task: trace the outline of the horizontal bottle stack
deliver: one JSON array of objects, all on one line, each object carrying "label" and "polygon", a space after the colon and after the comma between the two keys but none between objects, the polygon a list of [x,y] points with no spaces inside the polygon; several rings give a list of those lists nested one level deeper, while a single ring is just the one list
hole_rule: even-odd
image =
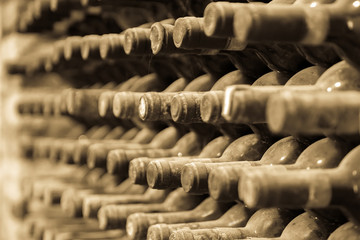
[{"label": "horizontal bottle stack", "polygon": [[20,142],[23,156],[33,161],[35,172],[23,180],[23,199],[14,206],[14,214],[24,218],[24,238],[49,240],[84,239],[264,239],[360,239],[359,185],[359,91],[360,85],[359,30],[360,2],[343,0],[309,2],[305,1],[233,2],[192,1],[55,0],[40,0],[27,3],[19,20],[18,31],[24,33],[37,33],[39,47],[15,62],[8,63],[8,74],[22,74],[24,89],[18,98],[17,109],[20,116]]}]

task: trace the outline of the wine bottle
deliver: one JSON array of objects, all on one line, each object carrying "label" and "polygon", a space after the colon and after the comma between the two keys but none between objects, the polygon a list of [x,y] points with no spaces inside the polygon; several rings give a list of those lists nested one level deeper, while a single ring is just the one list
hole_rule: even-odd
[{"label": "wine bottle", "polygon": [[[344,92],[320,93],[293,93],[285,92],[281,93],[275,97],[270,97],[267,110],[267,117],[269,124],[271,130],[276,133],[285,133],[314,135],[318,134],[353,135],[357,135],[359,131],[358,111],[359,107],[358,101],[360,94],[356,91],[342,91]],[[299,116],[308,116],[302,118]],[[291,105],[291,111],[289,108]]]},{"label": "wine bottle", "polygon": [[[81,138],[75,143],[74,148],[71,153],[75,163],[78,164],[85,164],[87,160],[87,152],[90,145],[95,143],[104,142],[105,142],[105,138],[99,139],[91,139]],[[156,133],[157,132],[151,129],[145,129],[139,130],[139,129],[135,127],[128,130],[122,135],[118,137],[119,140],[124,141],[135,141],[135,137],[138,136],[137,139],[144,142],[150,141],[151,137],[153,137]],[[117,139],[115,136],[112,140],[107,138],[106,142],[112,142],[116,139]]]},{"label": "wine bottle", "polygon": [[139,108],[138,110],[140,119],[146,121],[167,120],[171,120],[170,113],[170,102],[172,97],[177,93],[174,92],[183,91],[186,87],[187,82],[184,78],[180,78],[172,83],[172,84],[161,93],[155,92],[148,92],[141,96],[139,102]]},{"label": "wine bottle", "polygon": [[[247,45],[247,41],[240,41],[236,38],[218,38],[205,36],[204,27],[204,18],[184,17],[186,18],[180,18],[176,20],[175,25],[173,38],[176,47],[181,48],[201,48],[220,49],[234,51],[239,51],[244,50]],[[272,43],[274,44],[258,44],[248,47],[253,52],[271,69],[275,71],[290,72],[294,73],[307,66],[308,64],[303,57],[299,55],[293,46],[283,44],[281,45]]]},{"label": "wine bottle", "polygon": [[117,91],[109,91],[111,90],[102,93],[99,97],[98,107],[99,115],[102,117],[110,116],[113,115],[113,101],[115,96],[117,92],[121,91],[125,91],[133,89],[135,91],[137,91],[137,85],[139,85],[140,78],[142,78],[138,75],[136,75],[132,77],[121,83],[118,88]]},{"label": "wine bottle", "polygon": [[[51,152],[50,153],[50,158],[52,158],[57,161],[57,156],[61,162],[66,163],[70,163],[74,162],[73,155],[73,153],[75,149],[75,143],[79,140],[67,139],[59,139],[59,148],[54,148],[55,152]],[[92,134],[90,133],[84,136],[79,136],[78,139],[86,139],[87,137],[91,139],[102,139],[106,137],[111,131],[112,130],[109,126],[105,125],[101,126],[94,130]],[[55,153],[55,156],[51,154]],[[61,150],[58,152],[56,151]]]},{"label": "wine bottle", "polygon": [[[299,5],[293,6],[272,6],[271,12],[264,6],[248,7],[237,8],[237,13],[235,16],[234,24],[235,34],[239,39],[266,39],[279,42],[284,41],[305,44],[318,45],[331,43],[336,45],[336,51],[340,56],[348,61],[351,65],[359,67],[358,59],[355,57],[359,48],[356,38],[356,34],[353,29],[355,25],[356,7],[350,2],[337,2],[330,4],[316,4],[311,7]],[[289,15],[293,16],[291,21],[285,24],[282,20]],[[282,26],[279,28],[274,28],[266,33],[262,29],[269,29],[268,26]],[[276,33],[278,29],[281,29],[281,37]],[[237,26],[241,23],[241,31]],[[350,28],[347,24],[347,20],[349,20]],[[267,33],[271,32],[271,36]],[[346,36],[344,41],[343,36]]]},{"label": "wine bottle", "polygon": [[138,106],[140,97],[144,94],[140,92],[153,91],[160,91],[165,88],[164,84],[157,74],[153,73],[142,77],[136,82],[136,86],[132,86],[131,91],[122,92],[118,92],[114,95],[113,102],[113,113],[116,117],[124,119],[128,119],[138,117]]},{"label": "wine bottle", "polygon": [[[174,54],[186,57],[186,59],[193,59],[195,55],[199,55],[195,59],[204,60],[214,55],[221,56],[228,58],[235,67],[240,70],[246,75],[250,77],[258,77],[267,71],[268,71],[267,67],[263,64],[259,58],[251,51],[247,51],[246,49],[241,52],[227,51],[215,49],[184,49],[176,47],[173,40],[174,26],[167,24],[156,23],[152,25],[150,35],[151,45],[152,51],[154,55]],[[208,72],[208,67],[203,66],[204,70]],[[200,29],[196,29],[197,32]],[[222,68],[222,65],[218,66]]]},{"label": "wine bottle", "polygon": [[152,240],[158,239],[159,240],[168,240],[171,234],[177,230],[184,229],[208,229],[218,227],[241,227],[245,226],[247,222],[253,213],[253,211],[245,207],[242,203],[238,203],[232,207],[227,211],[219,218],[215,220],[197,222],[181,223],[173,224],[175,223],[169,224],[155,224],[149,227],[147,235],[147,239]]},{"label": "wine bottle", "polygon": [[[179,186],[180,182],[184,186],[194,186],[194,188],[201,189],[197,182],[191,182],[191,173],[184,173],[183,182],[181,182],[182,176],[182,169],[185,164],[195,162],[223,162],[247,160],[251,159],[258,160],[266,150],[268,148],[268,144],[263,141],[257,134],[250,134],[239,138],[231,143],[225,150],[221,156],[216,158],[194,158],[170,161],[163,159],[151,161],[147,167],[147,173],[146,175],[149,187],[160,189],[174,186]],[[184,188],[186,192],[188,188]]]},{"label": "wine bottle", "polygon": [[112,138],[112,137],[116,139],[121,137],[121,132],[118,132],[116,128],[114,133],[113,129],[110,127],[105,125],[100,128],[99,129],[91,138],[81,137],[81,136],[76,140],[65,140],[65,141],[61,147],[60,157],[60,161],[64,163],[73,163],[73,162],[82,164],[81,160],[73,158],[77,156],[80,146],[80,150],[82,150],[83,143],[88,143],[88,141],[96,141],[96,140]]},{"label": "wine bottle", "polygon": [[[171,120],[171,102],[174,96],[178,95],[178,93],[167,93],[166,94],[160,93],[147,93],[140,98],[139,111],[139,115],[142,120],[153,120],[162,119]],[[208,91],[213,85],[216,80],[212,75],[206,74],[196,78],[189,83],[183,90],[183,91],[187,92],[191,92],[187,94],[192,94],[192,92]]]},{"label": "wine bottle", "polygon": [[142,203],[142,204],[147,203],[158,203],[163,202],[168,194],[169,190],[159,190],[149,189],[143,194],[135,194],[129,195],[123,194],[119,195],[115,194],[116,195],[110,194],[101,194],[89,195],[84,198],[83,203],[83,207],[82,211],[84,217],[89,218],[96,218],[99,209],[103,206],[110,205],[114,205]]},{"label": "wine bottle", "polygon": [[136,204],[114,205],[108,205],[100,208],[98,214],[99,228],[104,229],[121,228],[125,227],[127,217],[131,214],[139,212],[147,213],[154,212],[164,212],[183,211],[192,209],[198,205],[204,198],[203,196],[190,195],[186,193],[181,189],[177,189],[169,194],[163,203],[145,204]]},{"label": "wine bottle", "polygon": [[[150,54],[151,52],[150,31],[150,27],[146,28],[133,28],[127,29],[124,33],[125,40],[124,43],[124,49],[125,53],[129,55],[140,54],[146,54],[146,53]],[[167,19],[162,21],[159,23],[170,24],[174,24],[175,20],[176,19]]]},{"label": "wine bottle", "polygon": [[355,224],[351,222],[347,222],[339,227],[332,233],[330,235],[328,239],[331,240],[335,240],[347,238],[345,239],[352,239],[356,240],[359,239],[360,234],[359,227]]},{"label": "wine bottle", "polygon": [[[255,168],[247,168],[244,172],[253,171],[261,171],[262,168],[265,172],[269,171],[276,171],[275,168],[281,171],[286,171],[285,169],[293,170],[300,169],[312,169],[333,168],[337,167],[345,155],[350,151],[352,146],[340,140],[336,140],[328,138],[324,138],[315,142],[305,149],[300,155],[294,164],[283,165],[263,166],[259,166]],[[243,200],[248,194],[243,195],[241,188],[244,182],[242,177],[238,181],[238,186],[239,198]],[[241,173],[241,176],[245,176],[244,173]]]},{"label": "wine bottle", "polygon": [[[217,163],[195,163],[185,166],[196,168],[193,172],[200,171],[197,169],[206,169],[208,173],[207,182],[208,180],[208,189],[211,197],[217,200],[227,201],[238,200],[238,194],[237,190],[238,186],[238,179],[240,178],[238,169],[245,169],[252,166],[256,166],[278,164],[291,164],[295,162],[298,157],[305,148],[305,145],[294,138],[290,136],[282,139],[278,141],[269,147],[259,161],[242,161],[235,164],[229,165]],[[205,179],[199,179],[195,182],[205,181]]]},{"label": "wine bottle", "polygon": [[238,239],[262,237],[276,237],[280,236],[283,230],[289,222],[295,218],[299,213],[299,211],[290,210],[275,208],[270,208],[266,209],[261,209],[255,212],[250,218],[245,227],[237,228],[220,228],[192,230],[186,229],[181,229],[176,231],[170,235],[170,240],[180,239],[184,239],[184,240],[204,238],[207,239]]},{"label": "wine bottle", "polygon": [[109,143],[103,142],[105,143],[96,143],[89,146],[87,153],[87,163],[90,168],[98,167],[102,167],[106,168],[106,161],[108,153],[112,150],[121,149],[145,149],[160,148],[164,148],[164,149],[173,147],[182,135],[181,131],[174,127],[169,127],[161,131],[151,138],[149,144],[140,144],[143,142],[145,143],[149,141],[136,141],[140,138],[134,138],[131,142],[133,143],[127,143],[123,141]]},{"label": "wine bottle", "polygon": [[[243,200],[250,206],[303,206],[307,208],[319,208],[331,206],[341,206],[341,209],[353,222],[358,223],[360,218],[357,209],[356,197],[358,192],[357,177],[357,165],[356,161],[360,148],[356,147],[346,155],[337,168],[329,169],[296,170],[287,172],[279,170],[276,174],[269,171],[259,172],[253,171],[246,172],[242,180],[241,190],[243,194]],[[271,194],[271,201],[269,198],[267,194]]]},{"label": "wine bottle", "polygon": [[[176,122],[185,123],[192,123],[201,122],[200,109],[200,100],[204,93],[194,92],[185,93],[187,92],[182,92],[173,96],[171,103],[171,115],[172,119]],[[224,90],[226,86],[236,84],[246,84],[250,83],[252,79],[244,75],[241,71],[237,70],[238,71],[233,71],[225,75],[218,80],[210,89],[205,89],[212,92],[215,91],[220,91]]]},{"label": "wine bottle", "polygon": [[120,175],[127,175],[128,173],[129,162],[134,159],[140,157],[159,157],[182,156],[189,156],[198,154],[200,152],[203,145],[202,141],[202,137],[192,131],[178,140],[174,147],[167,149],[143,149],[125,150],[123,149],[113,150],[108,153],[107,162],[107,168],[108,172],[113,174]]},{"label": "wine bottle", "polygon": [[[235,26],[239,26],[243,29],[243,25],[240,26],[240,17],[235,17],[238,9],[253,7],[255,8],[258,6],[262,8],[270,9],[274,8],[274,4],[279,3],[278,1],[272,1],[267,5],[261,4],[253,5],[255,4],[247,5],[240,3],[235,3],[223,2],[211,3],[204,9],[204,28],[205,32],[208,36],[225,37],[235,37],[235,33],[241,32],[241,30],[235,29]],[[327,46],[316,47],[310,46],[295,46],[299,53],[304,56],[307,60],[313,64],[328,67],[337,62],[338,58],[334,50]],[[272,23],[263,28],[264,31],[270,29],[274,32],[277,32],[279,28],[273,29],[273,26],[278,26],[277,23],[270,22]],[[273,37],[264,32],[260,41],[263,42],[268,41],[270,43]],[[310,5],[311,2],[308,3],[303,1],[291,1],[287,2],[281,2],[287,4],[295,4]],[[266,17],[266,21],[275,21],[271,17],[280,15],[280,12],[275,11],[274,15],[267,13]],[[284,11],[281,16],[290,16],[289,12]],[[328,3],[333,1],[318,1],[317,4],[322,3]],[[296,36],[290,34],[283,37],[292,38]],[[252,41],[251,35],[245,40]],[[257,21],[259,19],[254,17],[253,21]],[[280,24],[286,25],[288,23],[281,22]],[[301,34],[299,30],[296,34]],[[254,41],[254,43],[259,43],[258,41]],[[281,30],[282,35],[284,35],[283,31]],[[247,26],[248,23],[244,25]],[[288,25],[295,26],[290,24]],[[259,27],[257,26],[253,28]]]},{"label": "wine bottle", "polygon": [[219,217],[227,211],[233,204],[231,203],[223,204],[225,203],[219,203],[210,198],[207,198],[198,205],[198,206],[191,210],[187,211],[172,212],[164,213],[133,213],[127,218],[126,229],[129,238],[134,239],[143,239],[146,237],[147,231],[150,226],[151,225],[159,223],[180,223],[198,221],[202,221],[213,220]]},{"label": "wine bottle", "polygon": [[[236,91],[237,87],[230,87],[226,90],[224,102],[223,113],[222,112],[224,118],[229,121],[239,123],[260,123],[266,121],[266,104],[272,91],[279,92],[289,89],[289,91],[314,91],[318,88],[311,86],[298,86],[307,83],[311,85],[318,81],[320,76],[325,70],[324,68],[315,66],[313,67],[305,68],[304,70],[300,71],[292,77],[289,80],[283,87],[279,86],[252,86],[247,88],[242,86],[238,89],[241,91]],[[302,81],[307,78],[306,82]]]},{"label": "wine bottle", "polygon": [[[226,90],[226,92],[222,91],[212,91],[204,94],[201,99],[200,110],[202,120],[205,122],[215,123],[220,122],[225,122],[226,120],[220,116],[224,108],[223,105],[225,95],[229,95],[229,93],[225,94],[231,90]],[[282,85],[286,83],[289,79],[287,74],[280,73],[273,71],[268,73],[267,73],[262,76],[255,81],[251,86],[274,85]],[[248,88],[248,85],[240,85],[244,88]],[[231,86],[226,89],[233,89]],[[228,102],[228,100],[225,101]]]},{"label": "wine bottle", "polygon": [[[89,195],[96,194],[141,194],[145,193],[146,187],[138,185],[129,185],[130,181],[123,181],[120,185],[113,187],[108,187],[107,184],[96,184],[99,180],[100,176],[95,176],[91,183],[87,186],[83,187],[74,187],[66,189],[62,194],[60,202],[61,207],[66,215],[70,217],[82,217],[82,212],[84,198]],[[94,173],[101,172],[104,174],[104,170],[100,169]]]},{"label": "wine bottle", "polygon": [[[154,160],[158,160],[160,158],[146,158],[137,158],[130,161],[129,168],[129,178],[136,184],[147,184],[146,171],[149,163]],[[199,158],[208,157],[212,158],[213,157],[217,157],[221,156],[223,152],[234,139],[224,136],[220,137],[216,138],[208,143],[202,150],[198,157]],[[169,157],[164,159],[170,161],[175,161],[185,159],[190,159],[194,157]],[[169,182],[172,182],[171,178],[169,178]]]},{"label": "wine bottle", "polygon": [[321,217],[322,216],[311,214],[307,212],[301,214],[292,220],[285,228],[280,237],[272,238],[253,238],[259,240],[274,239],[278,240],[287,239],[302,239],[306,240],[315,239],[327,239],[330,234],[337,226],[337,225],[328,220]]},{"label": "wine bottle", "polygon": [[55,239],[60,240],[80,239],[119,239],[123,238],[125,234],[123,230],[113,230],[103,231],[99,230],[101,231],[89,231],[91,232],[86,231],[72,232],[68,232],[60,233],[56,234]]}]

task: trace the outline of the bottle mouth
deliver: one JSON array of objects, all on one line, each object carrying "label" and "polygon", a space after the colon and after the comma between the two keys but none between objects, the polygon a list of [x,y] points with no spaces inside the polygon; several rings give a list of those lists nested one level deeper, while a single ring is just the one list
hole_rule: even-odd
[{"label": "bottle mouth", "polygon": [[164,176],[162,166],[159,162],[151,162],[147,167],[146,175],[147,179],[147,184],[148,182],[149,187],[154,188],[160,185],[160,182],[163,181]]},{"label": "bottle mouth", "polygon": [[189,27],[186,23],[186,20],[182,19],[177,19],[179,20],[176,20],[173,33],[173,39],[174,43],[177,48],[181,48],[186,47],[186,41],[188,38],[190,28]]},{"label": "bottle mouth", "polygon": [[73,36],[75,37],[69,37],[65,39],[64,48],[64,58],[67,60],[69,60],[73,58],[81,58],[81,53],[82,37],[78,36]]},{"label": "bottle mouth", "polygon": [[108,35],[102,35],[99,41],[99,50],[100,56],[102,59],[106,59],[108,57],[110,50],[110,36]]},{"label": "bottle mouth", "polygon": [[221,14],[224,10],[219,6],[215,4],[210,4],[205,8],[204,13],[204,31],[207,36],[215,36],[217,32],[221,31],[224,26],[224,23],[225,19],[223,19]]},{"label": "bottle mouth", "polygon": [[143,120],[144,120],[148,117],[149,109],[149,103],[147,98],[143,96],[140,99],[139,103],[139,107],[138,112],[139,110],[139,117]]},{"label": "bottle mouth", "polygon": [[171,110],[171,116],[174,121],[177,122],[184,118],[183,113],[186,109],[183,103],[181,96],[177,95],[175,96],[174,96],[171,102],[171,107],[170,112]]},{"label": "bottle mouth", "polygon": [[211,92],[207,93],[205,93],[201,100],[200,108],[201,118],[203,121],[208,123],[211,122],[217,122],[221,117],[222,107],[222,102],[216,96],[216,95]]},{"label": "bottle mouth", "polygon": [[163,26],[159,23],[156,23],[152,25],[150,32],[150,37],[152,53],[155,55],[159,53],[162,50],[165,39],[165,30]]},{"label": "bottle mouth", "polygon": [[130,28],[129,30],[126,30],[125,33],[124,50],[126,54],[130,55],[135,48],[136,46],[136,37],[134,31],[133,32]]}]

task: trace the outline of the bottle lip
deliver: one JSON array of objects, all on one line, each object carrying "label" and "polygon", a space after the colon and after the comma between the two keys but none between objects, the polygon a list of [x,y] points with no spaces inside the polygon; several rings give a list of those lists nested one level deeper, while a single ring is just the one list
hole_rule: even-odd
[{"label": "bottle lip", "polygon": [[150,37],[152,53],[155,55],[159,53],[163,48],[164,47],[165,35],[166,32],[164,27],[163,27],[161,23],[156,23],[151,26],[150,35]]},{"label": "bottle lip", "polygon": [[204,12],[204,31],[207,36],[214,36],[224,27],[224,23],[225,19],[223,18],[224,10],[221,4],[213,3],[209,3],[205,9]]}]

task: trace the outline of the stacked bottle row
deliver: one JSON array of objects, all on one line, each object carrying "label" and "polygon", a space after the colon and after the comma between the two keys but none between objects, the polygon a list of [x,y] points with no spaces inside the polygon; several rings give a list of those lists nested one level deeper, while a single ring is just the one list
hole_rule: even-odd
[{"label": "stacked bottle row", "polygon": [[[35,166],[46,166],[26,181],[23,205],[27,205],[29,233],[35,239],[270,239],[360,239],[358,227],[360,216],[358,203],[359,107],[357,102],[360,77],[358,61],[357,17],[359,4],[355,1],[321,2],[284,2],[256,3],[204,2],[187,5],[185,1],[164,2],[160,1],[66,1],[38,1],[44,4],[69,4],[71,11],[116,13],[121,9],[140,8],[129,12],[145,13],[142,17],[132,19],[125,14],[116,18],[119,33],[96,32],[101,35],[70,36],[52,43],[52,48],[40,56],[23,60],[9,66],[9,73],[24,73],[27,80],[53,78],[54,74],[67,82],[66,88],[24,92],[18,100],[18,111],[26,120],[22,128],[26,137],[21,142],[25,155],[34,159]],[[168,10],[166,16],[153,14],[163,8]]]}]

